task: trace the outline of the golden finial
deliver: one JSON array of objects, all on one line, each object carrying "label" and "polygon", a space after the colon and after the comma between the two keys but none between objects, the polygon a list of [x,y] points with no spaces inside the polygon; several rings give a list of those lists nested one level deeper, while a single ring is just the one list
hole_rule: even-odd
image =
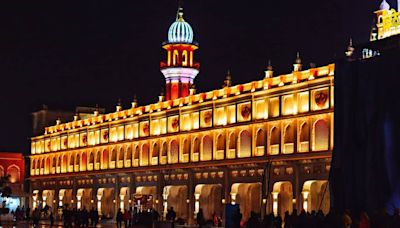
[{"label": "golden finial", "polygon": [[265,71],[265,78],[271,78],[273,75],[273,68],[272,66],[271,61],[269,58],[267,65],[267,67]]},{"label": "golden finial", "polygon": [[351,57],[353,55],[355,48],[354,50],[352,38],[350,37],[348,46],[346,51],[345,54],[347,57]]}]

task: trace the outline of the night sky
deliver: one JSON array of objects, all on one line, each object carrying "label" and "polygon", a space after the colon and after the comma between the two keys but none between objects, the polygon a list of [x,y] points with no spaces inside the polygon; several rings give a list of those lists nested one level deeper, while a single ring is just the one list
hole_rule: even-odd
[{"label": "night sky", "polygon": [[[165,56],[160,44],[167,39],[167,30],[175,18],[177,7],[177,0],[152,0],[132,1],[1,1],[0,6],[0,102],[1,112],[0,151],[20,151],[28,155],[31,126],[30,113],[39,109],[43,103],[51,109],[62,109],[73,110],[75,106],[93,106],[97,104],[112,112],[119,97],[125,109],[129,107],[133,97],[136,93],[140,104],[147,104],[156,101],[165,80],[159,70],[159,63]],[[191,25],[194,31],[194,39],[201,45],[196,57],[201,65],[201,70],[196,80],[197,91],[206,91],[221,87],[227,70],[231,70],[234,84],[261,79],[268,59],[271,59],[276,73],[290,73],[297,50],[299,51],[305,68],[312,62],[319,66],[329,63],[342,56],[350,36],[357,43],[368,42],[373,16],[373,11],[379,7],[380,1],[342,0],[323,1],[319,0],[291,1],[273,0],[242,1],[230,0],[185,0],[184,5],[184,17]]]}]

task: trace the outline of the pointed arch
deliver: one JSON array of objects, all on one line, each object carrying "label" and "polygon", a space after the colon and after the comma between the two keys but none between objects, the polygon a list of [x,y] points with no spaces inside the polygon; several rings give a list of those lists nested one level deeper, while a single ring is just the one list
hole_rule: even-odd
[{"label": "pointed arch", "polygon": [[101,155],[99,150],[96,150],[95,153],[95,159],[94,168],[95,170],[99,170],[101,167]]},{"label": "pointed arch", "polygon": [[45,159],[44,174],[49,174],[50,172],[51,166],[51,162],[50,157],[46,157]]},{"label": "pointed arch", "polygon": [[263,156],[265,152],[266,139],[264,130],[260,128],[260,129],[257,130],[256,137],[256,156]]},{"label": "pointed arch", "polygon": [[207,161],[212,160],[213,151],[212,138],[209,136],[207,135],[202,138],[202,148],[200,156],[200,160],[203,161]]},{"label": "pointed arch", "polygon": [[117,162],[117,168],[122,168],[124,167],[124,163],[125,151],[123,146],[120,146],[118,151]]},{"label": "pointed arch", "polygon": [[184,139],[183,144],[182,153],[181,162],[185,162],[183,163],[189,162],[189,154],[190,150],[189,141],[188,139]]},{"label": "pointed arch", "polygon": [[62,156],[62,173],[64,173],[68,171],[68,159],[67,154],[64,153]]},{"label": "pointed arch", "polygon": [[246,157],[250,157],[251,155],[251,144],[252,146],[251,134],[246,130],[244,130],[240,132],[239,139],[239,149],[238,156],[239,158]]},{"label": "pointed arch", "polygon": [[115,168],[116,161],[117,155],[116,149],[115,147],[111,149],[109,162],[109,168]]},{"label": "pointed arch", "polygon": [[288,153],[293,153],[294,151],[294,139],[295,135],[294,126],[293,128],[292,124],[289,124],[285,127],[284,134],[284,142],[283,153],[287,154]]},{"label": "pointed arch", "polygon": [[127,167],[131,167],[132,157],[132,148],[131,146],[127,146],[126,150],[125,151],[125,162],[124,166]]},{"label": "pointed arch", "polygon": [[299,152],[308,152],[309,150],[309,143],[310,139],[309,126],[307,123],[308,122],[303,122],[300,126],[299,148]]},{"label": "pointed arch", "polygon": [[87,169],[87,162],[88,164],[87,154],[88,152],[87,151],[83,151],[81,155],[81,159],[80,170],[82,171],[86,171]]},{"label": "pointed arch", "polygon": [[270,135],[270,143],[269,154],[274,155],[279,154],[280,146],[280,132],[278,128],[274,126],[274,127],[271,128]]},{"label": "pointed arch", "polygon": [[234,132],[231,132],[229,135],[229,140],[227,154],[227,158],[232,159],[230,158],[235,158],[236,156],[237,139],[237,138]]},{"label": "pointed arch", "polygon": [[104,149],[102,152],[102,156],[101,169],[106,169],[108,168],[109,158],[109,154],[108,149]]},{"label": "pointed arch", "polygon": [[223,134],[219,134],[217,137],[216,154],[215,158],[218,159],[224,159],[225,149],[226,143],[225,139],[225,135]]},{"label": "pointed arch", "polygon": [[151,165],[156,165],[158,164],[159,150],[160,150],[159,146],[157,142],[154,142],[152,146],[151,159]]},{"label": "pointed arch", "polygon": [[196,162],[200,161],[199,160],[200,152],[200,140],[196,136],[193,140],[192,150],[192,154],[191,161]]},{"label": "pointed arch", "polygon": [[21,174],[20,169],[17,165],[13,164],[7,168],[7,175],[9,175],[9,179],[10,183],[15,183],[20,182],[21,178]]},{"label": "pointed arch", "polygon": [[133,152],[133,165],[134,167],[138,167],[139,165],[139,160],[140,150],[139,145],[134,145],[134,149],[135,148]]},{"label": "pointed arch", "polygon": [[91,171],[92,170],[94,169],[95,163],[95,155],[94,153],[96,152],[92,151],[89,151],[88,154],[89,154],[88,165],[87,170]]},{"label": "pointed arch", "polygon": [[313,151],[321,151],[328,150],[329,146],[329,126],[327,122],[323,119],[319,119],[314,123],[313,130]]},{"label": "pointed arch", "polygon": [[149,165],[149,147],[147,143],[143,143],[145,144],[142,144],[141,148],[140,159],[140,166],[145,166]]},{"label": "pointed arch", "polygon": [[52,157],[51,168],[51,173],[54,174],[56,173],[57,165],[57,157],[55,155]]},{"label": "pointed arch", "polygon": [[57,157],[56,172],[57,173],[61,173],[62,167],[62,155],[58,155]]},{"label": "pointed arch", "polygon": [[167,164],[168,151],[167,144],[166,142],[162,142],[162,144],[160,156],[160,164]]},{"label": "pointed arch", "polygon": [[176,140],[172,140],[170,143],[170,152],[168,158],[168,163],[173,164],[178,163],[179,159],[179,145],[177,141]]}]

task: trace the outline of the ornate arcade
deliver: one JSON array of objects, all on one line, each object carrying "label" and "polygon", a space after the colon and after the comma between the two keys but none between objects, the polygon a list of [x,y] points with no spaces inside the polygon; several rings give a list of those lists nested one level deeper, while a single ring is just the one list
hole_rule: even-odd
[{"label": "ornate arcade", "polygon": [[115,112],[83,119],[76,118],[70,122],[57,124],[44,129],[44,134],[31,139],[30,172],[32,198],[31,207],[42,207],[47,205],[54,209],[67,204],[80,208],[97,207],[102,215],[113,218],[118,208],[126,208],[130,206],[153,207],[164,213],[172,205],[178,216],[191,222],[198,210],[202,207],[207,220],[215,211],[222,216],[224,204],[239,204],[245,221],[252,210],[263,214],[271,212],[283,215],[286,210],[303,209],[309,211],[321,209],[327,212],[329,208],[329,190],[327,183],[333,145],[333,90],[334,64],[301,71],[301,59],[297,57],[292,73],[274,76],[271,66],[266,69],[264,78],[257,81],[232,86],[228,77],[223,88],[197,94],[191,86],[199,68],[193,59],[194,50],[198,47],[193,41],[193,30],[184,20],[182,10],[178,10],[178,17],[169,30],[168,41],[163,46],[167,53],[167,61],[161,63],[161,70],[166,79],[166,100],[162,95],[157,103],[139,106],[134,101],[131,108],[123,110],[119,105]]}]

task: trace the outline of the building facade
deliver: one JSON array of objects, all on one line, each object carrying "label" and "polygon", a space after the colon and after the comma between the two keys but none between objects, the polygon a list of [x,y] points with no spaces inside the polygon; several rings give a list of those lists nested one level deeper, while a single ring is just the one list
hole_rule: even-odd
[{"label": "building facade", "polygon": [[[8,180],[6,186],[11,187],[11,197],[7,197],[3,198],[0,195],[0,202],[5,202],[5,206],[12,211],[16,211],[14,210],[19,206],[25,206],[25,201],[26,195],[24,191],[24,185],[25,165],[25,161],[22,153],[0,152],[0,177],[4,177],[8,176]],[[0,205],[1,208],[4,205]]]},{"label": "building facade", "polygon": [[161,95],[157,103],[141,106],[134,101],[131,108],[123,110],[119,104],[114,113],[98,114],[84,120],[78,119],[44,128],[44,134],[31,138],[30,172],[32,208],[48,206],[53,209],[67,205],[79,208],[97,207],[102,216],[113,218],[118,208],[141,207],[153,207],[164,215],[169,207],[174,207],[178,217],[191,222],[201,207],[207,220],[215,212],[222,216],[225,204],[239,205],[244,220],[248,219],[250,212],[283,214],[294,209],[310,211],[321,209],[326,213],[329,209],[329,190],[327,182],[333,146],[334,64],[302,71],[301,59],[297,57],[292,73],[274,76],[271,66],[267,68],[262,79],[239,85],[231,85],[229,74],[223,88],[198,94],[193,87],[194,80],[200,69],[200,65],[194,61],[194,51],[199,47],[193,40],[193,30],[183,18],[183,11],[179,8],[176,20],[169,29],[167,42],[163,43],[168,58],[159,65],[166,80],[166,96]]}]

